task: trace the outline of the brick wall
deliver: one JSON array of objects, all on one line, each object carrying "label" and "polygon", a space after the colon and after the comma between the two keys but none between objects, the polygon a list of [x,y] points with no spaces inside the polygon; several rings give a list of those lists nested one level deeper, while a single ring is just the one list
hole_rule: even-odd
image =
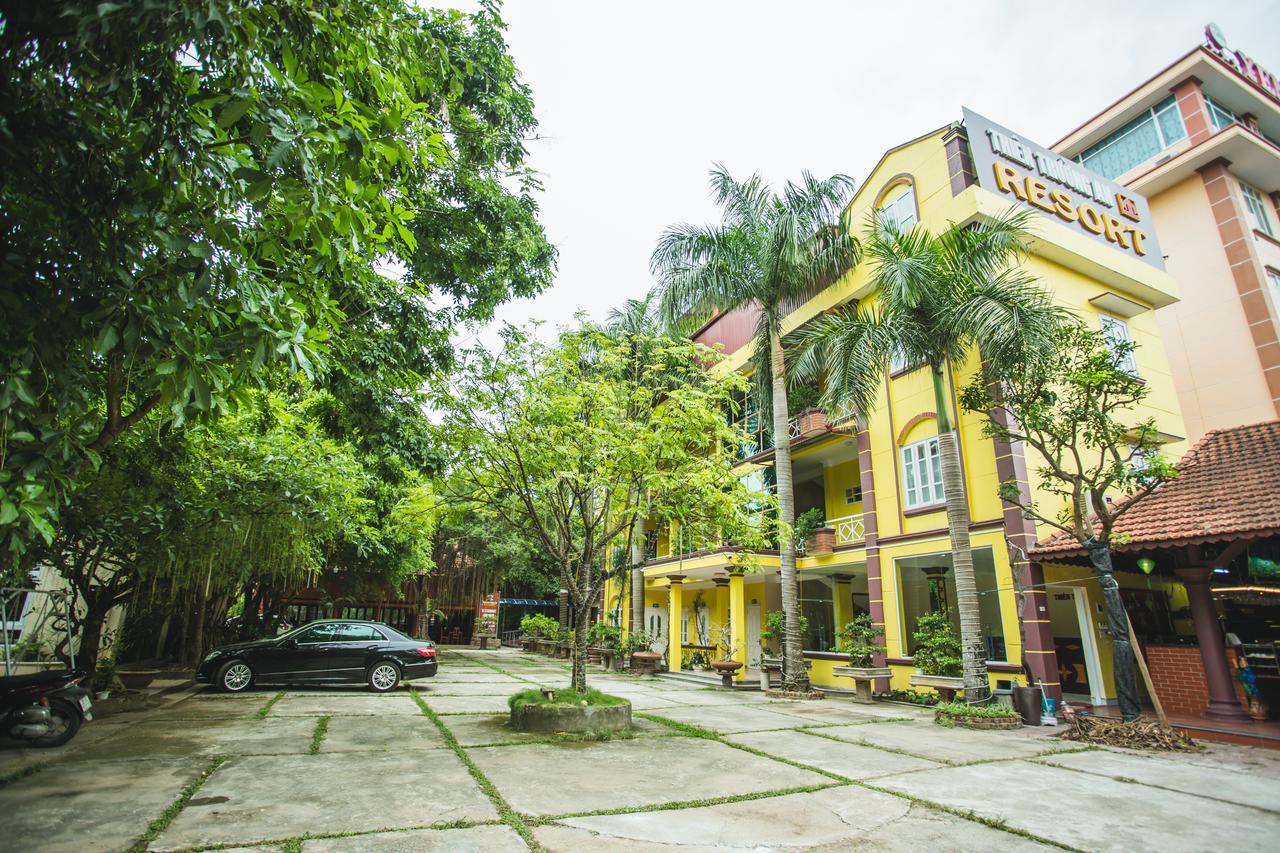
[{"label": "brick wall", "polygon": [[[1209,695],[1199,648],[1195,646],[1172,646],[1150,645],[1145,648],[1146,660],[1157,694],[1165,711],[1172,714],[1202,715],[1208,703]],[[1235,685],[1237,697],[1243,705],[1245,701],[1242,685],[1237,681]],[[1227,649],[1228,664],[1234,673],[1235,650]]]}]

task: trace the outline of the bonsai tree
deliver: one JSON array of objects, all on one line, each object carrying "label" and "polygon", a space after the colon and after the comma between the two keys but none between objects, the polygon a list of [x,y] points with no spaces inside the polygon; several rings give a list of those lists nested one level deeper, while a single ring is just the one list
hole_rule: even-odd
[{"label": "bonsai tree", "polygon": [[1147,384],[1136,374],[1132,357],[1134,343],[1115,339],[1074,323],[1057,331],[1052,352],[1026,361],[1019,369],[1003,371],[998,378],[986,373],[962,392],[961,405],[986,416],[984,432],[1000,440],[1020,444],[1035,451],[1041,488],[1059,499],[1055,506],[1040,505],[1015,480],[999,484],[1003,501],[1020,508],[1026,517],[1072,535],[1087,552],[1102,589],[1113,646],[1114,678],[1122,715],[1129,721],[1140,715],[1127,614],[1113,573],[1111,543],[1116,522],[1177,473],[1173,466],[1158,454],[1159,436],[1153,417],[1139,420],[1131,413],[1150,393]]},{"label": "bonsai tree", "polygon": [[913,637],[915,643],[914,660],[916,666],[923,674],[950,677],[961,677],[963,673],[963,663],[961,645],[947,611],[935,611],[918,617]]},{"label": "bonsai tree", "polygon": [[[771,611],[766,614],[764,625],[760,633],[761,650],[774,656],[781,651],[781,642],[785,634],[785,615],[783,611]],[[808,635],[809,627],[809,621],[806,616],[800,613],[798,627],[802,639]]]},{"label": "bonsai tree", "polygon": [[615,649],[623,631],[620,627],[603,622],[595,622],[588,631],[588,643],[590,647],[601,649]]},{"label": "bonsai tree", "polygon": [[881,636],[880,630],[873,625],[871,614],[863,613],[841,628],[837,634],[838,640],[837,651],[849,655],[852,667],[873,667],[874,656],[885,651],[885,646],[877,642]]}]

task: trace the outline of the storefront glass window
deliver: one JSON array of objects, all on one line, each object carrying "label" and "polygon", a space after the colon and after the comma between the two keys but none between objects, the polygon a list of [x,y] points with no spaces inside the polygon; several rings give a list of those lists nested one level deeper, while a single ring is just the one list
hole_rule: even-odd
[{"label": "storefront glass window", "polygon": [[835,644],[835,633],[833,595],[832,587],[824,579],[803,580],[799,584],[801,612],[807,619],[809,630],[803,641],[803,648],[808,651],[833,651]]},{"label": "storefront glass window", "polygon": [[[902,652],[910,657],[914,652],[913,636],[917,618],[935,610],[947,610],[959,637],[960,625],[951,555],[944,553],[896,560],[895,567],[897,574],[902,633]],[[975,578],[978,591],[982,633],[989,661],[1005,661],[1007,655],[996,580],[993,553],[990,548],[974,548],[973,553]]]}]

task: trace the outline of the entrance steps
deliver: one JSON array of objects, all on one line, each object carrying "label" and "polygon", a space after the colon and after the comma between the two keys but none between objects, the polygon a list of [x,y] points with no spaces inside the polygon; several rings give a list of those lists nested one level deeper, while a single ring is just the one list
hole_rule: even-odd
[{"label": "entrance steps", "polygon": [[[701,687],[722,687],[722,681],[720,676],[713,672],[704,672],[683,670],[679,672],[660,672],[657,677],[670,681],[692,684]],[[754,670],[748,670],[745,678],[734,684],[734,690],[758,691],[760,686],[759,672]]]}]

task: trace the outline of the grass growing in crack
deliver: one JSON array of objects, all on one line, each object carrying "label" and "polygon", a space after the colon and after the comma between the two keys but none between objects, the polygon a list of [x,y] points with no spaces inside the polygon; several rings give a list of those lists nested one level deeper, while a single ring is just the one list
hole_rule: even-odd
[{"label": "grass growing in crack", "polygon": [[260,720],[266,718],[272,708],[278,701],[284,697],[286,691],[280,690],[277,694],[267,701],[264,705],[255,715],[255,719]]},{"label": "grass growing in crack", "polygon": [[178,796],[161,815],[150,823],[144,833],[129,849],[130,853],[141,853],[166,829],[210,776],[227,760],[226,756],[213,758],[196,779],[182,789]]},{"label": "grass growing in crack", "polygon": [[302,838],[292,838],[283,844],[281,848],[282,853],[301,853],[302,849]]},{"label": "grass growing in crack", "polygon": [[0,787],[6,786],[36,773],[53,763],[51,760],[47,760],[30,764],[16,770],[0,775]]},{"label": "grass growing in crack", "polygon": [[956,762],[941,758],[922,755],[898,748],[856,739],[838,737],[819,730],[807,730],[808,734],[836,742],[870,748],[945,765],[950,766],[956,766]]},{"label": "grass growing in crack", "polygon": [[505,799],[479,767],[472,760],[446,725],[441,717],[429,708],[417,691],[411,689],[410,694],[422,713],[436,726],[447,745],[464,765],[477,784],[494,805],[501,819],[522,838],[531,850],[539,852],[543,849],[534,836],[525,819],[508,804]]},{"label": "grass growing in crack", "polygon": [[321,716],[317,721],[312,737],[309,749],[309,754],[314,755],[319,753],[321,745],[326,735],[328,726],[330,720],[330,716]]},{"label": "grass growing in crack", "polygon": [[649,713],[636,712],[635,716],[655,722],[668,727],[686,736],[719,741],[722,737],[714,731]]},{"label": "grass growing in crack", "polygon": [[[474,820],[458,819],[451,821],[443,821],[425,824],[330,832],[311,832],[289,838],[265,839],[248,842],[255,848],[280,847],[284,850],[300,850],[303,843],[310,840],[340,839],[387,833],[396,833],[420,830],[442,830],[465,829],[483,826],[497,826],[503,823],[498,820]],[[233,841],[183,848],[186,853],[202,853],[212,851],[231,849],[243,849],[246,845],[245,841]]]}]

